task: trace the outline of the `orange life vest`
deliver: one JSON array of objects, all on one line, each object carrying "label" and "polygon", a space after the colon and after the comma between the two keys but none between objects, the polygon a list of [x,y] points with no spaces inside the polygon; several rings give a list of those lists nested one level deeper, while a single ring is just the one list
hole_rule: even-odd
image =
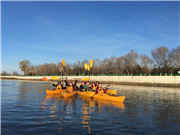
[{"label": "orange life vest", "polygon": [[57,85],[57,89],[60,90],[62,89],[61,85]]},{"label": "orange life vest", "polygon": [[99,89],[98,94],[104,94],[103,88],[102,87],[98,87],[98,91]]},{"label": "orange life vest", "polygon": [[73,90],[73,86],[68,86],[67,89],[68,92],[73,92],[74,88]]},{"label": "orange life vest", "polygon": [[92,89],[96,90],[97,87],[94,85]]}]

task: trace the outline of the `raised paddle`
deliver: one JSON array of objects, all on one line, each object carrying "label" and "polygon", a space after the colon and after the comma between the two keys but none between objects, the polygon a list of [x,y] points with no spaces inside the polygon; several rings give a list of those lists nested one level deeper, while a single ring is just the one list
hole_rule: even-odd
[{"label": "raised paddle", "polygon": [[[93,59],[90,60],[90,65],[91,69],[90,72],[91,70],[90,74],[91,76],[92,71],[93,61]],[[90,78],[90,76],[88,77]]]},{"label": "raised paddle", "polygon": [[[66,76],[66,71],[65,64],[65,60],[63,58],[62,63],[64,67],[65,73]],[[66,77],[67,79],[67,76]]]}]

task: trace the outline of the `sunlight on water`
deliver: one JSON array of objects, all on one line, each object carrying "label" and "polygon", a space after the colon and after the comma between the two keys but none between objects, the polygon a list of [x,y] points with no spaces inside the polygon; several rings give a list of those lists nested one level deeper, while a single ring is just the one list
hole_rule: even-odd
[{"label": "sunlight on water", "polygon": [[[85,134],[120,134],[118,133],[127,134],[179,134],[180,132],[179,126],[180,116],[179,114],[180,110],[180,92],[178,88],[154,87],[137,86],[117,85],[110,86],[110,89],[116,89],[119,96],[126,96],[124,103],[121,103],[104,100],[99,100],[78,95],[70,98],[63,98],[60,94],[52,95],[46,95],[46,89],[54,89],[50,82],[17,81],[1,80],[1,134],[69,134],[78,134],[76,135]],[[107,86],[104,83],[103,86]]]}]

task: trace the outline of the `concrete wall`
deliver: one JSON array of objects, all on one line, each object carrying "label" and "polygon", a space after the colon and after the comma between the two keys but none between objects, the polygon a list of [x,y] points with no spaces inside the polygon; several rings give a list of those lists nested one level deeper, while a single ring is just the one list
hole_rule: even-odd
[{"label": "concrete wall", "polygon": [[164,83],[173,84],[177,84],[179,83],[180,85],[180,76],[91,76],[91,78],[90,76],[91,80],[107,81],[120,82],[127,82],[142,83]]},{"label": "concrete wall", "polygon": [[[138,83],[154,83],[171,84],[180,84],[180,76],[90,76],[90,80],[95,81],[104,81],[121,82]],[[23,79],[38,79],[42,80],[43,76],[29,76],[28,77],[24,76],[1,76],[2,78],[6,78]],[[81,78],[89,78],[89,76],[67,76],[68,79]],[[53,76],[44,76],[45,77],[49,79],[53,78],[51,77]],[[58,76],[61,78],[62,78],[62,76]],[[63,78],[65,78],[64,76]]]}]

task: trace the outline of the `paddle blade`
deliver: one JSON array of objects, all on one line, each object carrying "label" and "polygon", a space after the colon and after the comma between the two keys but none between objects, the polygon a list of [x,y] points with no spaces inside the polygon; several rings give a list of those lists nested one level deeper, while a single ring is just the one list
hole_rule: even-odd
[{"label": "paddle blade", "polygon": [[90,71],[90,66],[88,64],[87,67],[88,71]]},{"label": "paddle blade", "polygon": [[87,63],[85,63],[84,66],[85,70],[87,70]]},{"label": "paddle blade", "polygon": [[63,66],[61,66],[61,71],[63,71]]},{"label": "paddle blade", "polygon": [[83,81],[89,81],[89,78],[82,78]]},{"label": "paddle blade", "polygon": [[90,65],[92,68],[93,64],[93,59],[91,59],[90,61]]},{"label": "paddle blade", "polygon": [[65,60],[63,58],[62,63],[64,67],[65,65]]},{"label": "paddle blade", "polygon": [[91,92],[90,95],[90,97],[93,97],[94,96],[96,92]]},{"label": "paddle blade", "polygon": [[61,79],[59,78],[60,77],[54,76],[50,79],[55,80]]}]

